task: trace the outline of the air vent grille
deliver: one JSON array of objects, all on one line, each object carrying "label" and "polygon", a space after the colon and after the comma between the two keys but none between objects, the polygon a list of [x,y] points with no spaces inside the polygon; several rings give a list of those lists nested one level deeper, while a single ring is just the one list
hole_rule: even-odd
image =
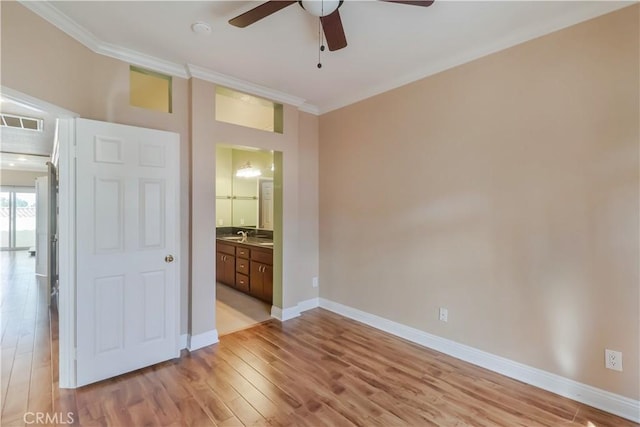
[{"label": "air vent grille", "polygon": [[43,119],[12,115],[0,113],[1,122],[1,126],[4,127],[14,128],[27,130],[39,132],[43,131]]}]

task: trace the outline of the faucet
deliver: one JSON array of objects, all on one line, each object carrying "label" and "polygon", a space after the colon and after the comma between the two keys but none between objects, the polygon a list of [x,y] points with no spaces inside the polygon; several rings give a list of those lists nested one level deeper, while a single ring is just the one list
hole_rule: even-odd
[{"label": "faucet", "polygon": [[249,232],[247,231],[239,231],[236,233],[242,236],[242,241],[245,241],[247,237]]}]

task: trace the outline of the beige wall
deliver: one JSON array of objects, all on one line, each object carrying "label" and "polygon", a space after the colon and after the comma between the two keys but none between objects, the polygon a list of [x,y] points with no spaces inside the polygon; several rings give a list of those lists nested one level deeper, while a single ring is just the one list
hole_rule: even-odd
[{"label": "beige wall", "polygon": [[2,169],[0,171],[0,185],[7,186],[20,186],[35,187],[35,179],[38,177],[47,175],[47,172],[22,171]]},{"label": "beige wall", "polygon": [[74,112],[85,118],[177,132],[180,136],[181,172],[181,252],[180,257],[182,278],[181,299],[181,333],[187,333],[189,266],[189,177],[190,171],[188,119],[188,81],[173,77],[173,115],[129,106],[129,64],[110,58],[95,54],[21,5],[17,2],[1,2],[2,21],[2,54],[1,69],[2,85]]},{"label": "beige wall", "polygon": [[[639,9],[636,5],[472,62],[322,116],[320,122],[320,250],[321,296],[464,344],[635,399],[639,398],[639,145]],[[623,351],[624,373],[604,369],[604,348]],[[448,307],[449,323],[438,322],[438,307]]]}]

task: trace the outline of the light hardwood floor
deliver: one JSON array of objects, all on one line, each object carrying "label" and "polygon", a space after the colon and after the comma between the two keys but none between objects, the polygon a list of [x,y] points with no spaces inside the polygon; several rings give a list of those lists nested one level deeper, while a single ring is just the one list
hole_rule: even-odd
[{"label": "light hardwood floor", "polygon": [[221,337],[219,344],[190,353],[184,351],[178,359],[75,390],[57,390],[57,321],[54,313],[51,318],[51,345],[44,318],[48,320],[46,306],[36,283],[14,262],[7,262],[3,254],[2,292],[3,337],[2,372],[2,426],[24,425],[24,411],[46,411],[50,413],[73,414],[73,426],[238,426],[242,425],[359,426],[601,426],[624,427],[636,424],[418,346],[324,310],[315,309],[284,323],[274,320]]}]

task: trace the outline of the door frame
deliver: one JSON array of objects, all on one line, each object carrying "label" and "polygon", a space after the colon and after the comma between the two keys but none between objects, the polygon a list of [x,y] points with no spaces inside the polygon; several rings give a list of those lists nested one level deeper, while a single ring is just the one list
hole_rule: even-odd
[{"label": "door frame", "polygon": [[59,349],[59,388],[76,388],[76,297],[76,287],[75,242],[76,238],[75,221],[75,182],[76,168],[75,161],[76,155],[74,118],[58,119],[57,129],[58,151],[58,250],[58,272],[59,276],[58,307]]},{"label": "door frame", "polygon": [[[54,145],[52,155],[52,162],[58,166],[63,165],[58,171],[60,177],[59,184],[59,197],[60,209],[58,214],[59,226],[59,280],[66,285],[61,287],[58,298],[59,356],[59,388],[75,388],[75,279],[74,270],[75,249],[72,245],[75,238],[75,217],[69,217],[75,213],[75,203],[74,184],[75,180],[74,159],[71,153],[74,142],[73,127],[73,121],[79,114],[8,87],[1,85],[0,90],[3,98],[49,113],[57,117]],[[64,153],[64,161],[59,161]],[[62,148],[65,152],[61,153]]]}]

